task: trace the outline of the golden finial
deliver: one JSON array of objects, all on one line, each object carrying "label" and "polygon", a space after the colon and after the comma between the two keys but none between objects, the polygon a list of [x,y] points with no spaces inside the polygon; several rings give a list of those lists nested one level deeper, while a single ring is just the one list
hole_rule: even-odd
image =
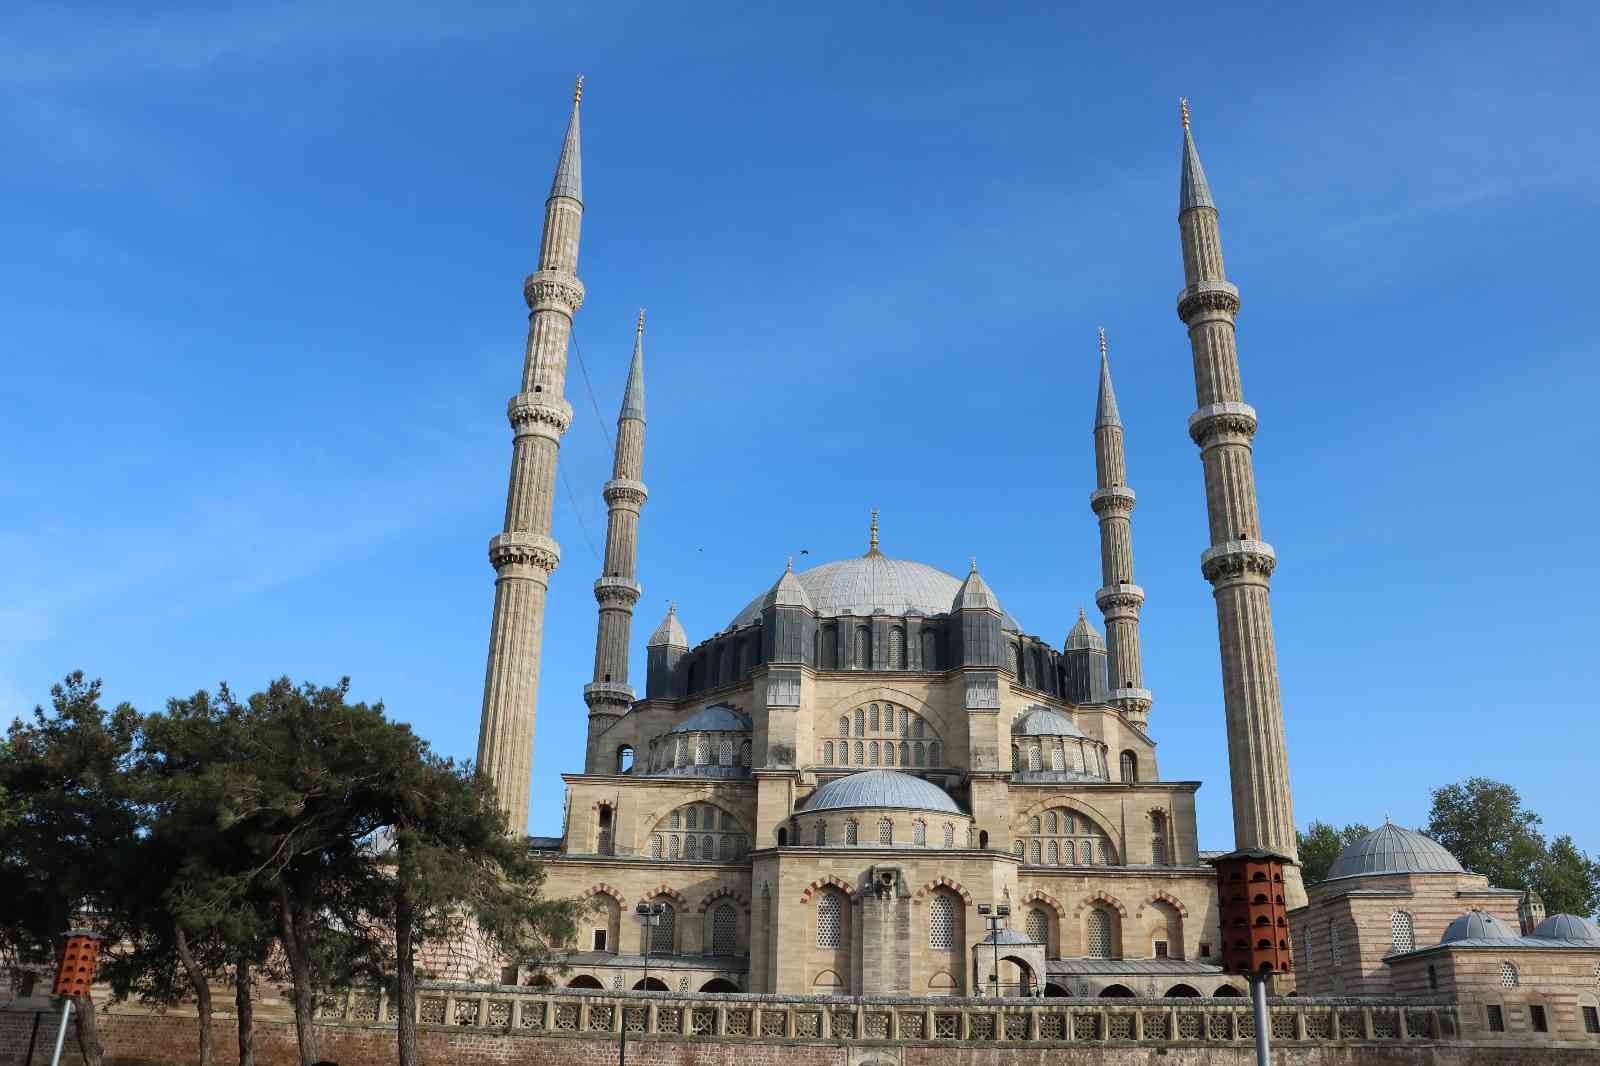
[{"label": "golden finial", "polygon": [[975,555],[969,556],[970,564],[970,573],[976,573],[978,569],[977,559]]},{"label": "golden finial", "polygon": [[793,556],[789,556],[787,560],[786,572],[791,573],[793,572]]},{"label": "golden finial", "polygon": [[872,509],[871,514],[869,548],[869,554],[878,553],[879,549],[879,511],[876,509]]},{"label": "golden finial", "polygon": [[675,601],[669,601],[669,616],[675,615],[676,611],[676,606]]},{"label": "golden finial", "polygon": [[1180,97],[1180,104],[1182,125],[1185,131],[1190,130],[1190,112],[1189,103],[1186,97]]},{"label": "golden finial", "polygon": [[576,78],[573,102],[575,106],[581,102],[583,89],[584,76],[580,73]]},{"label": "golden finial", "polygon": [[638,315],[636,329],[636,334],[642,335],[645,319],[645,309],[641,307],[639,310]]},{"label": "golden finial", "polygon": [[1103,359],[1107,354],[1108,348],[1105,328],[1103,326],[1098,329],[1099,345],[1099,351]]}]

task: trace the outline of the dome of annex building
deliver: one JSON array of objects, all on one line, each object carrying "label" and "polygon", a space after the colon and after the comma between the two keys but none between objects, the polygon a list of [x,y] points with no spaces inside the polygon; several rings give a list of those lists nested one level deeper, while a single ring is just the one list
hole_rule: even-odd
[{"label": "dome of annex building", "polygon": [[1454,919],[1447,927],[1440,940],[1441,944],[1449,943],[1465,940],[1506,940],[1513,939],[1518,935],[1504,921],[1486,912],[1479,910],[1471,910],[1466,914]]},{"label": "dome of annex building", "polygon": [[1344,850],[1329,869],[1326,880],[1346,877],[1389,874],[1439,873],[1461,874],[1465,872],[1457,859],[1441,845],[1422,834],[1387,823]]},{"label": "dome of annex building", "polygon": [[[820,616],[889,614],[895,616],[914,614],[929,616],[948,614],[963,582],[954,575],[929,565],[908,560],[892,559],[873,549],[864,556],[834,561],[794,574],[812,609]],[[730,630],[752,624],[760,618],[768,592],[763,590],[729,623]],[[1002,610],[1002,629],[1021,632],[1015,620]]]},{"label": "dome of annex building", "polygon": [[1058,736],[1092,740],[1077,727],[1067,715],[1042,705],[1035,704],[1012,721],[1011,730],[1012,736]]},{"label": "dome of annex building", "polygon": [[734,708],[726,704],[716,704],[699,710],[668,730],[668,734],[707,732],[749,732],[753,729],[750,719]]},{"label": "dome of annex building", "polygon": [[1600,945],[1600,925],[1590,919],[1570,914],[1557,914],[1548,917],[1538,924],[1532,935],[1539,938],[1565,940]]},{"label": "dome of annex building", "polygon": [[963,813],[953,799],[941,788],[923,779],[896,771],[879,769],[860,772],[826,783],[810,795],[799,810],[804,813],[857,808],[888,808],[925,810],[959,815]]}]

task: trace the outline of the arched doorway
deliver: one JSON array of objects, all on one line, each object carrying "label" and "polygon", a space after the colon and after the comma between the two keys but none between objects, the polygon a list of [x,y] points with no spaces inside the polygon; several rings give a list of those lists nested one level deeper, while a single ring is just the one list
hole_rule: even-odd
[{"label": "arched doorway", "polygon": [[1033,967],[1025,960],[1015,955],[1006,955],[1001,957],[1002,965],[999,976],[1002,995],[1011,996],[1031,996],[1036,983],[1036,979]]},{"label": "arched doorway", "polygon": [[737,993],[741,990],[732,981],[722,978],[715,978],[705,983],[699,991],[703,993]]},{"label": "arched doorway", "polygon": [[1235,987],[1230,985],[1224,985],[1217,988],[1212,994],[1216,997],[1242,997],[1243,993]]},{"label": "arched doorway", "polygon": [[1114,984],[1106,987],[1099,994],[1101,998],[1131,998],[1136,995],[1129,987],[1119,984]]},{"label": "arched doorway", "polygon": [[1197,997],[1201,994],[1196,989],[1186,984],[1181,983],[1171,987],[1165,992],[1165,996],[1169,998],[1182,998]]},{"label": "arched doorway", "polygon": [[661,979],[654,977],[640,980],[633,985],[633,990],[640,991],[668,991],[668,987]]},{"label": "arched doorway", "polygon": [[602,989],[603,985],[596,977],[585,974],[573,978],[569,983],[567,987],[571,988],[588,989]]}]

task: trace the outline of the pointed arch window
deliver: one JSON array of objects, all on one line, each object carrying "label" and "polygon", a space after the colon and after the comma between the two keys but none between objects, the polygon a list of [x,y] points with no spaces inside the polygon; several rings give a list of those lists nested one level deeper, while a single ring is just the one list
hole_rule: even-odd
[{"label": "pointed arch window", "polygon": [[871,741],[868,747],[869,755],[869,764],[873,766],[879,765],[879,758],[880,754],[879,743],[876,741]]},{"label": "pointed arch window", "polygon": [[815,844],[818,846],[826,846],[827,842],[827,827],[825,821],[819,820],[815,824]]},{"label": "pointed arch window", "polygon": [[1048,946],[1048,920],[1043,910],[1037,907],[1028,910],[1025,927],[1026,933],[1030,940],[1037,944]]},{"label": "pointed arch window", "polygon": [[842,944],[842,906],[838,893],[824,889],[818,897],[816,916],[816,947],[838,949]]},{"label": "pointed arch window", "polygon": [[834,762],[834,745],[833,741],[824,741],[823,762],[830,765]]},{"label": "pointed arch window", "polygon": [[733,757],[734,753],[733,742],[731,738],[724,738],[719,742],[718,753],[718,765],[722,767],[731,767],[733,763]]},{"label": "pointed arch window", "polygon": [[848,716],[841,716],[839,719],[838,728],[840,736],[845,737],[850,736],[850,725]]},{"label": "pointed arch window", "polygon": [[880,715],[880,709],[878,704],[874,703],[869,706],[869,729],[873,732],[879,732],[881,728]]},{"label": "pointed arch window", "polygon": [[661,835],[657,834],[652,836],[650,853],[653,859],[659,859],[663,858],[663,841]]},{"label": "pointed arch window", "polygon": [[1120,760],[1121,778],[1124,783],[1138,783],[1138,762],[1136,754],[1130,750],[1124,750],[1121,755]]},{"label": "pointed arch window", "polygon": [[864,736],[866,732],[865,719],[865,708],[857,708],[855,712],[855,734],[858,736]]},{"label": "pointed arch window", "polygon": [[929,746],[929,765],[935,767],[939,767],[943,765],[941,757],[941,744],[937,741],[932,741]]},{"label": "pointed arch window", "polygon": [[854,741],[854,761],[855,765],[860,766],[864,765],[864,759],[865,747],[862,741]]},{"label": "pointed arch window", "polygon": [[885,766],[895,766],[895,744],[892,742],[886,742],[883,746],[883,757]]},{"label": "pointed arch window", "polygon": [[929,909],[929,947],[934,950],[950,951],[956,947],[956,911],[953,897],[942,892],[933,896]]},{"label": "pointed arch window", "polygon": [[1167,861],[1166,846],[1166,817],[1160,812],[1152,812],[1152,839],[1151,843],[1152,863],[1156,865],[1166,865]]}]

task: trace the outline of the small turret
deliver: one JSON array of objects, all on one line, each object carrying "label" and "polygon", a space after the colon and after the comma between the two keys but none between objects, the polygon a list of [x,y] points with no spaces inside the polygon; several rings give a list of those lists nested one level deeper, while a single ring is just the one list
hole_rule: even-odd
[{"label": "small turret", "polygon": [[1545,920],[1546,910],[1541,897],[1534,889],[1529,888],[1522,895],[1518,908],[1519,925],[1522,936],[1533,936],[1537,927]]},{"label": "small turret", "polygon": [[668,613],[647,642],[647,663],[646,698],[676,698],[685,695],[686,679],[682,663],[690,647],[689,639],[677,615],[675,603],[670,605]]},{"label": "small turret", "polygon": [[764,598],[762,610],[763,632],[763,654],[766,661],[775,664],[794,664],[810,662],[814,666],[816,619],[812,602],[794,573],[792,557],[785,571]]},{"label": "small turret", "polygon": [[1069,632],[1063,646],[1063,661],[1066,686],[1064,698],[1075,704],[1106,703],[1108,698],[1107,669],[1107,642],[1089,621],[1084,610],[1080,608],[1078,620]]},{"label": "small turret", "polygon": [[1002,613],[1000,602],[979,572],[975,556],[969,572],[952,601],[951,611],[956,617],[951,630],[953,658],[957,665],[970,666],[999,667],[1004,661],[1004,644],[1001,633]]}]

